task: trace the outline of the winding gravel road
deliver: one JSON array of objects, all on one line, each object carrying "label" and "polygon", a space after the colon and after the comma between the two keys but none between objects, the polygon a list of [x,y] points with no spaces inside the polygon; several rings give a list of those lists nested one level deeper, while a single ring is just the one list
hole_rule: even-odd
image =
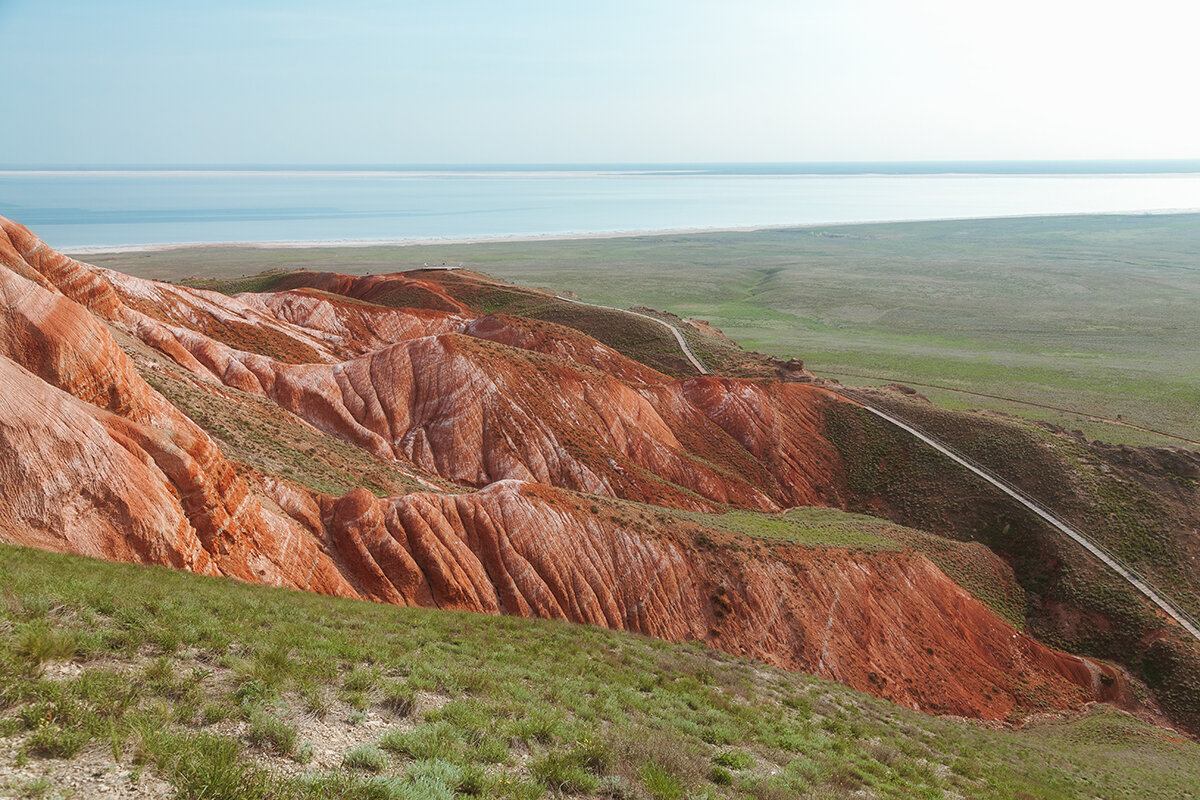
[{"label": "winding gravel road", "polygon": [[667,328],[673,334],[686,358],[702,374],[712,374],[694,354],[686,342],[681,332],[673,325],[655,317],[625,309],[600,305],[555,295],[555,299],[571,303],[602,309],[616,311],[655,322]]},{"label": "winding gravel road", "polygon": [[[1076,542],[1136,589],[1200,642],[1200,626],[1142,578],[1083,534],[1077,531],[1018,489],[956,451],[945,443],[876,407],[865,398],[850,390],[836,387],[833,391],[875,415],[915,437],[986,481],[1038,516],[1047,523]],[[673,334],[686,358],[702,374],[711,374],[690,349],[680,331],[673,325],[661,319],[625,309],[594,304],[555,295],[557,300],[619,312],[653,321],[669,329]]]},{"label": "winding gravel road", "polygon": [[1081,545],[1140,592],[1200,642],[1200,627],[1159,592],[1155,590],[1129,568],[1110,555],[1085,536],[1069,526],[1045,508],[1014,487],[940,441],[874,406],[855,393],[845,390],[834,389],[837,393],[859,405],[869,412],[900,428],[980,477],[1034,513],[1050,525]]}]

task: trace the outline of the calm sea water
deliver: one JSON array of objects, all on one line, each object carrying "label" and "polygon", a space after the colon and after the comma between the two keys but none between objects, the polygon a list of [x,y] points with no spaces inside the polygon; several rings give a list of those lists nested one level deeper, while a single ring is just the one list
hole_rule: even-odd
[{"label": "calm sea water", "polygon": [[[1003,169],[974,165],[834,165],[774,165],[641,168],[350,170],[252,170],[0,171],[0,213],[30,227],[48,243],[59,249],[192,242],[323,241],[392,241],[552,235],[1049,214],[1200,210],[1200,171],[1156,172],[1133,165],[1062,165],[1006,165]],[[1121,173],[1087,172],[1101,168],[1120,169]]]}]

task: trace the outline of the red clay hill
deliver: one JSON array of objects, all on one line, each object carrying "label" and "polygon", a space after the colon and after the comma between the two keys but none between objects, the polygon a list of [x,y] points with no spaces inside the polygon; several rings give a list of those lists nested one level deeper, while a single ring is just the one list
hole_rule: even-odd
[{"label": "red clay hill", "polygon": [[[840,505],[845,481],[836,449],[822,437],[824,413],[839,398],[815,386],[705,376],[679,380],[663,375],[572,329],[514,316],[473,314],[470,296],[496,287],[481,275],[429,271],[358,278],[326,273],[296,273],[276,282],[271,291],[233,296],[139,279],[80,263],[53,251],[21,225],[0,221],[0,541],[382,602],[562,619],[679,640],[695,640],[783,667],[810,671],[920,709],[1000,720],[1036,695],[1045,708],[1076,708],[1096,699],[1135,705],[1124,673],[1107,664],[1056,652],[1018,632],[918,553],[901,547],[864,550],[770,542],[709,529],[653,508],[712,511],[730,507],[770,512],[798,505]],[[170,363],[213,403],[275,412],[410,473],[430,491],[381,498],[360,487],[339,498],[228,459],[214,438],[151,386],[155,368],[147,353]]]}]

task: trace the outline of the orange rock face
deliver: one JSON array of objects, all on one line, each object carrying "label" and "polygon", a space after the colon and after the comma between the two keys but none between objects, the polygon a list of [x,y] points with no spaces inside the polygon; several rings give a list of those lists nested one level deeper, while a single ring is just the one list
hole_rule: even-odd
[{"label": "orange rock face", "polygon": [[[686,509],[715,509],[723,505],[768,510],[803,504],[837,505],[843,479],[835,450],[821,436],[823,408],[836,400],[818,387],[711,377],[674,381],[573,330],[510,316],[472,317],[466,304],[428,276],[349,277],[305,272],[279,280],[273,292],[229,297],[99,270],[53,252],[19,224],[0,221],[0,540],[390,603],[564,619],[677,640],[695,640],[783,667],[811,671],[910,706],[1001,719],[1032,691],[1057,709],[1097,699],[1131,702],[1123,676],[1110,667],[1050,650],[1015,631],[919,555],[906,551],[860,552],[779,544],[759,550],[720,532],[700,537],[688,526],[624,522],[568,490]],[[322,431],[410,469],[461,484],[462,491],[379,498],[360,488],[340,497],[322,495],[278,477],[239,472],[207,434],[148,384],[111,334],[115,328],[156,349],[209,386],[238,389],[267,399]]]},{"label": "orange rock face", "polygon": [[[44,282],[21,277],[20,270],[0,269],[0,394],[0,483],[7,488],[0,503],[0,528],[6,541],[143,563],[160,563],[210,574],[220,573],[248,580],[350,595],[350,587],[313,540],[290,517],[266,513],[208,435],[145,383],[103,323],[77,303],[49,287],[61,281],[99,306],[109,317],[118,317],[121,304],[80,277],[87,269],[40,246],[32,248],[34,262],[51,273]],[[6,238],[0,238],[0,257],[6,266],[21,255],[5,225]]]},{"label": "orange rock face", "polygon": [[591,512],[579,499],[546,486],[508,481],[465,495],[418,494],[380,500],[364,491],[320,500],[322,526],[331,547],[355,569],[361,594],[384,602],[561,619],[627,630],[670,640],[696,640],[786,668],[809,671],[917,708],[1000,720],[1018,705],[1018,695],[1044,697],[1051,708],[1068,708],[1093,699],[1128,700],[1124,677],[1110,666],[1056,652],[1015,631],[919,555],[905,552],[858,554],[843,550],[778,547],[771,554],[748,559],[731,549],[698,545],[693,538],[661,528],[652,535]]}]

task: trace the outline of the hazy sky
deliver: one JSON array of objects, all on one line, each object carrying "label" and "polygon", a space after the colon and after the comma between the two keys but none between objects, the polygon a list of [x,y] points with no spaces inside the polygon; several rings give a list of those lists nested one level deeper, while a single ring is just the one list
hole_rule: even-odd
[{"label": "hazy sky", "polygon": [[1200,5],[1194,2],[1015,0],[792,0],[577,2],[570,0],[273,2],[160,0],[0,0],[0,72],[5,78],[6,120],[0,128],[0,164],[209,163],[374,163],[767,161],[1200,157],[1199,55]]}]

